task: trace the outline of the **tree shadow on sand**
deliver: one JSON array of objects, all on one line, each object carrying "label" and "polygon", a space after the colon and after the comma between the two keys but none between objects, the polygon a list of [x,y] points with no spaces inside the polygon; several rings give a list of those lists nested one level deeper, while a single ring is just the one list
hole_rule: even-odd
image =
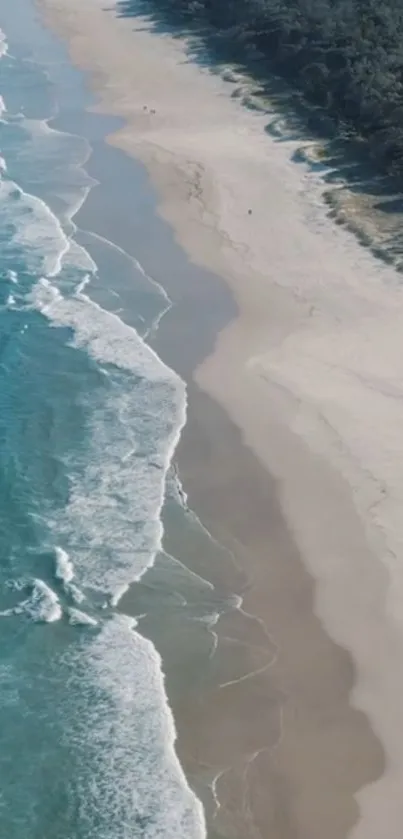
[{"label": "tree shadow on sand", "polygon": [[323,196],[329,215],[340,225],[346,226],[357,238],[361,245],[369,249],[377,257],[403,271],[403,241],[402,226],[403,194],[397,178],[380,172],[371,159],[367,144],[355,136],[347,125],[338,124],[321,108],[306,101],[302,92],[293,87],[286,79],[274,74],[269,63],[259,51],[230,38],[228,31],[223,34],[181,9],[177,9],[161,0],[118,0],[115,11],[120,18],[134,18],[143,21],[145,30],[179,39],[186,44],[186,61],[197,63],[232,84],[231,96],[239,100],[246,109],[269,115],[265,131],[276,143],[293,143],[290,155],[294,162],[319,174],[324,187]]}]

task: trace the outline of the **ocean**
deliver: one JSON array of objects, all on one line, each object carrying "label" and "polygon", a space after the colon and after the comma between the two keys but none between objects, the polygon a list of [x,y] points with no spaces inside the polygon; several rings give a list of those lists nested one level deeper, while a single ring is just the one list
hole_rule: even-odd
[{"label": "ocean", "polygon": [[[118,241],[109,241],[102,228],[103,198],[93,204],[100,224],[84,231],[75,225],[75,216],[89,196],[101,194],[98,181],[86,170],[95,144],[99,144],[114,121],[85,112],[90,100],[82,77],[70,64],[63,46],[41,25],[31,0],[1,4],[0,243],[0,634],[0,835],[12,839],[129,839],[135,838],[200,839],[206,834],[203,808],[188,784],[175,752],[175,727],[165,691],[162,659],[151,641],[138,631],[142,619],[169,613],[181,635],[184,620],[194,627],[205,656],[213,646],[217,604],[210,584],[173,557],[164,556],[162,510],[168,487],[170,512],[178,527],[203,528],[188,518],[184,496],[170,463],[186,418],[186,388],[183,380],[159,358],[148,342],[171,303],[162,285],[151,278],[135,255],[128,255]],[[122,597],[159,559],[159,593],[152,598],[139,587],[138,608],[129,616],[120,605]],[[65,128],[81,121],[90,127],[90,138]]]}]

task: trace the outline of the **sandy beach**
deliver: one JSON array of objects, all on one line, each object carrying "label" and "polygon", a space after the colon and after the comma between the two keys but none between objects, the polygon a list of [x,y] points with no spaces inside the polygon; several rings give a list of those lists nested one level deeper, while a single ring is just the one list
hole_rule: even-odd
[{"label": "sandy beach", "polygon": [[[219,621],[219,654],[231,658],[230,638],[243,641],[244,664],[237,644],[237,677],[226,687],[216,683],[196,702],[174,708],[179,733],[178,752],[190,776],[195,763],[216,767],[219,806],[208,835],[244,839],[342,839],[400,839],[403,814],[401,791],[403,779],[403,583],[402,556],[403,448],[400,435],[403,421],[403,302],[400,276],[359,247],[353,236],[326,217],[320,175],[291,161],[299,141],[273,138],[264,128],[276,121],[276,114],[246,110],[231,93],[246,80],[229,81],[189,59],[184,41],[153,31],[152,21],[139,17],[123,18],[96,0],[40,0],[47,20],[68,43],[73,61],[87,72],[101,111],[123,117],[125,124],[109,141],[144,163],[160,197],[160,212],[193,262],[224,278],[236,302],[239,314],[216,336],[214,349],[191,372],[184,360],[176,314],[174,347],[172,317],[162,324],[158,344],[164,357],[189,379],[189,418],[178,452],[179,468],[190,503],[211,533],[233,552],[242,582],[243,610]],[[196,329],[212,329],[207,322],[215,297],[201,302],[190,294],[183,311],[183,335],[190,335],[186,318],[200,318]],[[181,292],[177,288],[177,307],[180,312]]]}]

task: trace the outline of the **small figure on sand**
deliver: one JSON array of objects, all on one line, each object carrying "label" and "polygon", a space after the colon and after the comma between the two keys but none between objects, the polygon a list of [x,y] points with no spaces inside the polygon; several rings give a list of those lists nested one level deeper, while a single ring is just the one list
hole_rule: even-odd
[{"label": "small figure on sand", "polygon": [[252,213],[252,209],[249,208],[248,211],[248,215],[251,215]]}]

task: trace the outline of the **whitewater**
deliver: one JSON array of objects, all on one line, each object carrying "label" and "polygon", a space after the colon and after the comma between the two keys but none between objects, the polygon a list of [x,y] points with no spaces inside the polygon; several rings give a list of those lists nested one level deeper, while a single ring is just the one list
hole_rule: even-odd
[{"label": "whitewater", "polygon": [[[2,553],[8,558],[2,569],[1,625],[5,652],[0,665],[0,685],[6,729],[0,751],[0,814],[9,839],[31,835],[110,839],[128,839],[134,836],[199,839],[206,834],[202,806],[189,787],[175,752],[176,731],[166,697],[161,660],[152,643],[138,634],[136,620],[115,610],[123,594],[150,569],[162,547],[163,529],[161,518],[167,475],[186,417],[186,388],[180,377],[164,364],[144,339],[171,305],[167,295],[136,262],[145,282],[149,282],[155,310],[150,322],[142,315],[143,336],[121,318],[118,310],[108,312],[90,296],[99,279],[99,268],[89,251],[77,242],[74,218],[96,182],[84,170],[92,149],[87,139],[58,130],[50,124],[63,106],[63,92],[51,76],[52,67],[19,49],[15,32],[0,37],[2,59],[0,220],[2,285],[0,315],[2,319],[0,424],[3,447],[0,496],[9,499],[3,521]],[[19,2],[41,47],[48,37],[37,24],[29,2]],[[8,782],[6,772],[24,741],[25,760],[16,763],[15,777]],[[42,731],[41,752],[31,773],[29,752],[36,752],[35,729]],[[46,778],[53,772],[55,811],[51,814]],[[48,54],[58,52],[49,35]],[[47,103],[50,114],[43,116],[43,102]],[[38,105],[32,105],[37,83]]]}]

